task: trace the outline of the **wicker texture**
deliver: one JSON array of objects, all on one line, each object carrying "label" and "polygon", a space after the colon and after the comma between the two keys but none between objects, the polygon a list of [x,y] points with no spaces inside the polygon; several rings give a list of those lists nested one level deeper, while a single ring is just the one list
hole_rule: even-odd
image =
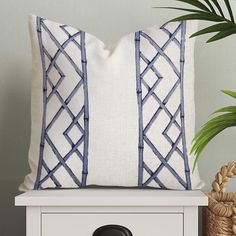
[{"label": "wicker texture", "polygon": [[205,212],[205,236],[236,236],[236,193],[225,192],[226,186],[229,180],[235,176],[236,176],[236,162],[232,162],[227,165],[222,167],[220,171],[216,175],[214,182],[212,184],[212,192],[208,194],[209,200],[209,204]]}]

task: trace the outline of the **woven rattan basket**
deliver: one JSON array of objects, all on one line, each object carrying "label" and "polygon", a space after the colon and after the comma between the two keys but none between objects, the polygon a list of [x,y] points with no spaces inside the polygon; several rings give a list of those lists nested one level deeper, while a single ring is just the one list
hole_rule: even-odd
[{"label": "woven rattan basket", "polygon": [[236,162],[232,162],[227,165],[222,167],[220,171],[218,172],[212,185],[212,192],[207,194],[209,198],[209,205],[205,208],[204,213],[204,222],[205,228],[204,236],[236,236],[236,193],[231,192],[225,192],[226,185],[230,179],[236,176]]}]

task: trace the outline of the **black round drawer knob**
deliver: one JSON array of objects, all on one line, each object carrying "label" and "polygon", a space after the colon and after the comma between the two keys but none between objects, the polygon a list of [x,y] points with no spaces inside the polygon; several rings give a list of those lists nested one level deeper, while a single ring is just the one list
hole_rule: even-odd
[{"label": "black round drawer knob", "polygon": [[106,225],[104,226],[103,226],[97,229],[93,234],[93,236],[133,236],[130,230],[123,226],[117,225]]}]

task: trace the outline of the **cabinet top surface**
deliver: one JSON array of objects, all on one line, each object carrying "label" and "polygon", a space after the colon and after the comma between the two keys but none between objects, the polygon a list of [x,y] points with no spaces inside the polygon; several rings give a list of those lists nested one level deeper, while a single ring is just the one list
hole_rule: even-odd
[{"label": "cabinet top surface", "polygon": [[207,205],[207,198],[205,194],[200,191],[174,191],[170,190],[142,189],[87,189],[76,189],[72,190],[32,190],[15,197],[15,205],[18,206],[200,206]]}]

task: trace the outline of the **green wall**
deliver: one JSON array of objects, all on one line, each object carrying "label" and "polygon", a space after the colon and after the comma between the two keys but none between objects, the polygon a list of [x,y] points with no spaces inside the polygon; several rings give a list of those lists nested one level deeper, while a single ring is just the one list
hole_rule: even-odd
[{"label": "green wall", "polygon": [[[17,188],[24,176],[28,171],[27,156],[30,134],[30,91],[31,69],[31,57],[29,40],[27,28],[27,15],[31,13],[38,15],[60,22],[67,23],[92,33],[108,43],[114,42],[123,35],[138,29],[153,25],[160,21],[164,21],[177,14],[169,11],[151,9],[152,6],[174,3],[176,1],[166,0],[67,0],[19,0],[0,0],[0,7],[0,109],[0,232],[0,236],[25,236],[25,213],[24,209],[14,207],[14,197],[18,192]],[[236,89],[236,37],[233,36],[223,41],[207,45],[203,42],[207,39],[203,37],[197,40],[196,54],[196,115],[198,128],[207,119],[209,114],[217,108],[235,102],[218,92],[222,89]],[[199,166],[202,177],[207,183],[204,190],[209,191],[211,182],[220,166],[236,158],[236,129],[231,129],[214,140],[203,154]],[[235,182],[230,184],[229,190],[235,190]],[[232,2],[236,12],[236,1]]]}]

